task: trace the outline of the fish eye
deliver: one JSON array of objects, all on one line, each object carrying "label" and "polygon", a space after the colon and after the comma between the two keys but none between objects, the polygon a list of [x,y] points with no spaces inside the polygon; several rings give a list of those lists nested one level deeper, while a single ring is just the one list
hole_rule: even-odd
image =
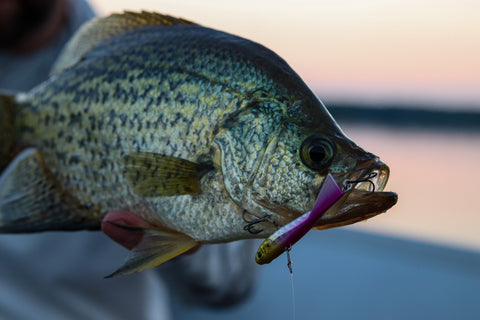
[{"label": "fish eye", "polygon": [[322,136],[314,135],[307,138],[302,144],[300,150],[300,157],[302,161],[306,166],[315,171],[320,171],[327,168],[334,156],[336,151],[335,146],[330,140]]}]

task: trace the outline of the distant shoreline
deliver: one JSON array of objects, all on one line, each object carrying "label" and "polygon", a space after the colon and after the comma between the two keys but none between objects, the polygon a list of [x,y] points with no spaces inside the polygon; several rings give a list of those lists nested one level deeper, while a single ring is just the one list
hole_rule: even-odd
[{"label": "distant shoreline", "polygon": [[356,104],[330,101],[326,107],[332,115],[340,124],[344,123],[349,124],[372,124],[405,129],[405,128],[434,129],[457,131],[471,131],[480,132],[480,112],[472,111],[466,111],[444,110],[429,108],[422,109],[414,108],[408,105],[388,103],[371,105],[367,104]]}]

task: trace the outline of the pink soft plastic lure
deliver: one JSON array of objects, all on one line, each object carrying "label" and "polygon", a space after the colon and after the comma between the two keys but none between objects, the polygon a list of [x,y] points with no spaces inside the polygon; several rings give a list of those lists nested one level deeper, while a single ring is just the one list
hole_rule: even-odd
[{"label": "pink soft plastic lure", "polygon": [[318,221],[323,215],[344,193],[339,187],[331,175],[332,174],[328,174],[323,184],[316,201],[312,210],[306,213],[279,229],[263,242],[258,249],[256,256],[256,262],[259,264],[269,263],[276,258],[286,250],[288,250],[310,230]]}]

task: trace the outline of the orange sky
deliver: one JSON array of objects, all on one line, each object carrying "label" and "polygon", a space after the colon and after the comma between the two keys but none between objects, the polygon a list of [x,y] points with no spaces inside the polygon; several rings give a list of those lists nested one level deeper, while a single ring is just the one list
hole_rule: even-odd
[{"label": "orange sky", "polygon": [[[298,0],[180,0],[174,1],[148,0],[94,0],[93,5],[101,15],[114,11],[148,9],[183,17],[211,27],[249,38],[265,45],[281,55],[319,95],[326,102],[339,98],[376,101],[380,100],[434,102],[441,102],[460,107],[465,103],[474,103],[475,110],[480,110],[480,0]],[[399,192],[399,203],[387,213],[351,227],[373,231],[384,232],[480,250],[478,226],[480,222],[477,208],[480,152],[479,135],[413,132],[381,129],[373,131],[347,127],[345,131],[363,147],[379,155],[392,169],[387,189]]]},{"label": "orange sky", "polygon": [[348,126],[343,128],[346,134],[351,137],[363,148],[378,155],[392,169],[386,189],[396,191],[399,197],[398,203],[386,213],[352,226],[349,228],[392,234],[473,249],[480,251],[480,218],[478,200],[478,182],[480,178],[480,134],[443,132],[439,131],[405,130],[378,128],[374,131],[363,127]]},{"label": "orange sky", "polygon": [[184,17],[214,28],[240,35],[264,44],[282,56],[322,98],[328,101],[337,98],[358,98],[370,100],[383,100],[441,102],[459,106],[473,102],[480,111],[480,1],[472,0],[311,0],[244,0],[240,1],[226,0],[178,0],[174,1],[148,0],[89,0],[101,15],[114,11],[147,9]]}]

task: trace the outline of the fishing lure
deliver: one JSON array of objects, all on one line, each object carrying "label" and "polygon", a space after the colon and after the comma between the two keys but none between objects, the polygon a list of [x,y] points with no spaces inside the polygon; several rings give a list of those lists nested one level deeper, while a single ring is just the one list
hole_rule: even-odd
[{"label": "fishing lure", "polygon": [[[312,210],[306,213],[279,229],[263,242],[258,249],[256,256],[256,262],[259,264],[264,264],[269,263],[281,254],[286,250],[289,251],[291,247],[307,233],[318,221],[329,208],[345,193],[337,184],[331,174],[328,174],[322,186],[314,206]],[[290,259],[289,262],[289,269],[291,269],[290,264]]]}]

